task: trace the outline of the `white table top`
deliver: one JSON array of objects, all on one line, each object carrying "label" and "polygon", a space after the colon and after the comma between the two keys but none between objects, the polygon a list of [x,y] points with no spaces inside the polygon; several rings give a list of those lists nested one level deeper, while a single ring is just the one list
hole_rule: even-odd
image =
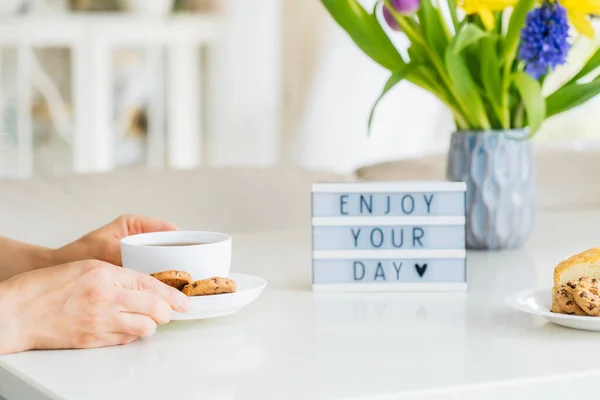
[{"label": "white table top", "polygon": [[0,394],[10,399],[63,399],[67,400],[126,399],[284,399],[519,399],[524,398],[564,399],[566,395],[595,393],[600,370],[600,334],[558,327],[541,319],[513,311],[504,305],[504,295],[530,287],[551,285],[553,267],[560,259],[600,243],[600,211],[582,211],[577,213],[547,214],[540,217],[535,234],[522,250],[496,253],[470,252],[468,256],[468,276],[470,288],[468,294],[314,293],[310,290],[310,231],[259,232],[234,235],[234,271],[261,275],[269,280],[269,287],[255,303],[232,316],[197,322],[175,322],[160,328],[155,336],[126,346],[85,351],[42,351],[0,357]]}]

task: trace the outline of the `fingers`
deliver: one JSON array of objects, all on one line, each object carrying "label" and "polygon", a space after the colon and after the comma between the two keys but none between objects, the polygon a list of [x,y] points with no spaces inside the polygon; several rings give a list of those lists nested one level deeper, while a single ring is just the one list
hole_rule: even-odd
[{"label": "fingers", "polygon": [[124,289],[119,289],[117,296],[117,301],[122,312],[138,314],[152,318],[156,324],[165,324],[170,321],[172,309],[168,303],[161,297],[154,293],[137,291]]},{"label": "fingers", "polygon": [[143,216],[133,215],[128,215],[121,217],[124,221],[128,235],[153,232],[169,231],[180,230],[177,226],[167,221],[151,218]]},{"label": "fingers", "polygon": [[145,337],[153,335],[156,331],[157,325],[155,321],[151,318],[140,314],[132,313],[122,312],[117,315],[114,325],[115,333],[129,336],[140,337]]},{"label": "fingers", "polygon": [[139,338],[139,336],[123,334],[119,339],[120,339],[119,344],[122,345],[126,345],[133,342],[137,341]]},{"label": "fingers", "polygon": [[144,292],[155,294],[159,296],[166,301],[173,310],[184,313],[188,311],[191,306],[191,301],[188,297],[178,290],[165,284],[149,275],[140,273],[136,271],[126,269],[122,269],[122,273],[124,277],[123,282],[125,289],[137,290]]},{"label": "fingers", "polygon": [[[80,341],[76,344],[68,348],[91,349],[96,348],[117,346],[120,345],[125,345],[133,342],[139,339],[140,335],[134,335],[123,333],[107,333],[101,337]],[[48,348],[54,348],[53,346]]]}]

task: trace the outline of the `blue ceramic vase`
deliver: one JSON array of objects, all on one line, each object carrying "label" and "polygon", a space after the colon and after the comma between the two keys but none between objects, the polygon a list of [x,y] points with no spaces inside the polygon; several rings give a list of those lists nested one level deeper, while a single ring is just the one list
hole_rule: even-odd
[{"label": "blue ceramic vase", "polygon": [[506,131],[474,132],[456,132],[452,135],[447,164],[447,178],[452,181],[464,181],[467,185],[467,245],[468,249],[497,250],[519,248],[526,242],[532,230],[536,214],[536,185],[533,153],[531,143],[527,138],[527,130],[508,130]]}]

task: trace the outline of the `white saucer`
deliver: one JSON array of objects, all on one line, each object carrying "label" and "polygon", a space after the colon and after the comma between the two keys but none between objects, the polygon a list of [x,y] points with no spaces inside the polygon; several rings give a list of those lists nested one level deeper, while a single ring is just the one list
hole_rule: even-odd
[{"label": "white saucer", "polygon": [[267,281],[259,277],[237,273],[232,273],[228,276],[235,281],[237,285],[237,291],[234,293],[204,296],[191,297],[192,303],[191,309],[186,314],[173,312],[171,320],[175,321],[180,320],[193,320],[219,317],[232,314],[237,312],[257,299],[267,285]]},{"label": "white saucer", "polygon": [[527,313],[540,316],[545,318],[549,321],[558,325],[580,330],[595,331],[600,331],[600,317],[580,316],[555,313],[551,312],[552,294],[552,287],[530,289],[508,296],[506,299],[507,304],[512,308]]}]

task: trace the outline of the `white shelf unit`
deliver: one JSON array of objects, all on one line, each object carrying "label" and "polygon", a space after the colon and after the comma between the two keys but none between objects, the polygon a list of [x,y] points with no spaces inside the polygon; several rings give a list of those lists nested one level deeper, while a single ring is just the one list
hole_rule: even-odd
[{"label": "white shelf unit", "polygon": [[[219,36],[221,23],[219,16],[206,14],[176,15],[165,18],[140,17],[123,13],[73,13],[50,16],[0,17],[0,47],[16,48],[18,53],[18,99],[17,103],[18,145],[18,176],[25,177],[31,176],[33,161],[32,122],[30,95],[32,48],[66,47],[71,50],[73,100],[72,147],[74,173],[104,172],[115,168],[114,142],[111,56],[113,50],[123,46],[135,46],[145,48],[150,62],[156,62],[166,55],[166,85],[159,85],[163,95],[155,95],[149,107],[148,164],[162,166],[165,149],[167,166],[177,168],[192,168],[200,165],[204,123],[201,111],[203,94],[201,48],[209,48]],[[165,120],[169,124],[163,129]],[[160,68],[160,62],[155,65]]]}]

